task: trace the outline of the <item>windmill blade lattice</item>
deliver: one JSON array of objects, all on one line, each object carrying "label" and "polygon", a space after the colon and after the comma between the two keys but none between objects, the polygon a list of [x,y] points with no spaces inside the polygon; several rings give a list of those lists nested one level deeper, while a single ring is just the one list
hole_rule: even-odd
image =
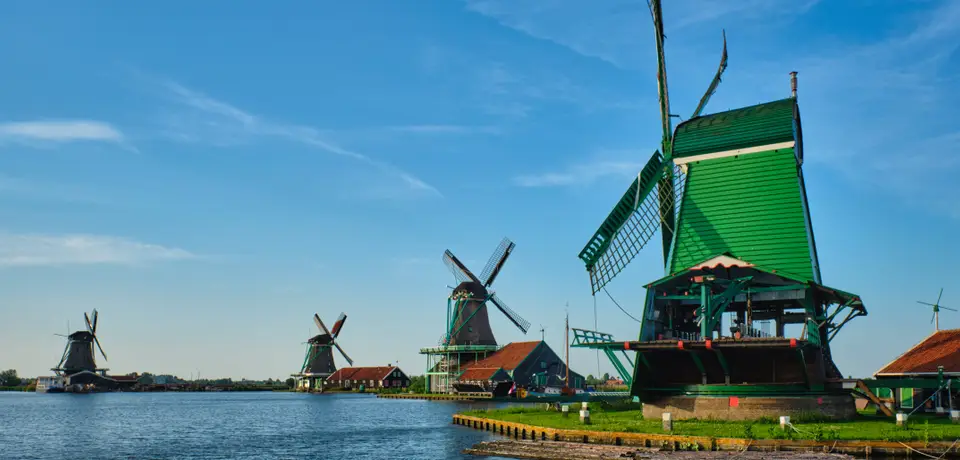
[{"label": "windmill blade lattice", "polygon": [[723,73],[727,67],[727,60],[728,56],[727,51],[727,45],[724,30],[723,35],[723,47],[721,59],[718,70],[715,76],[703,97],[701,99],[691,118],[695,118],[700,116],[710,99],[715,92],[720,82]]},{"label": "windmill blade lattice", "polygon": [[334,341],[332,343],[348,363],[348,364],[352,366],[353,365],[353,361],[345,352],[338,343]]},{"label": "windmill blade lattice", "polygon": [[466,281],[478,281],[468,269],[450,251],[446,250],[443,257],[443,260],[445,264],[457,280],[459,284]]},{"label": "windmill blade lattice", "polygon": [[[641,172],[579,255],[590,275],[592,291],[595,294],[621,272],[658,232],[662,232],[665,226],[672,235],[676,220],[677,205],[683,192],[685,183],[685,175],[679,167],[674,167],[672,163],[664,164],[662,156],[656,151]],[[661,192],[665,168],[673,167],[673,187],[665,187]],[[669,247],[664,247],[665,254],[669,251]]]},{"label": "windmill blade lattice", "polygon": [[530,326],[530,322],[520,316],[516,312],[511,309],[495,294],[490,295],[490,301],[515,325],[524,333],[527,333]]},{"label": "windmill blade lattice", "polygon": [[513,242],[505,237],[491,256],[484,268],[480,277],[480,281],[487,287],[491,286],[494,280],[515,246]]},{"label": "windmill blade lattice", "polygon": [[331,335],[330,332],[320,318],[318,314],[314,314],[314,321],[319,330],[325,334],[330,335]]}]

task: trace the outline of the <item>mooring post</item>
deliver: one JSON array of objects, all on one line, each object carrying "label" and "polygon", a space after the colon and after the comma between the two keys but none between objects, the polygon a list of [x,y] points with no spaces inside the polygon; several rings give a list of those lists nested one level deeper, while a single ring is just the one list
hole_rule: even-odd
[{"label": "mooring post", "polygon": [[786,431],[788,427],[790,424],[790,416],[780,416],[779,418],[780,426],[782,430]]},{"label": "mooring post", "polygon": [[669,412],[663,412],[662,415],[662,426],[663,430],[668,432],[672,431],[672,414]]},{"label": "mooring post", "polygon": [[580,421],[584,424],[590,424],[590,415],[589,411],[588,402],[584,401],[582,404],[580,412]]},{"label": "mooring post", "polygon": [[908,418],[908,414],[906,414],[902,412],[898,412],[896,415],[896,424],[897,426],[902,427],[906,425]]},{"label": "mooring post", "polygon": [[565,418],[569,416],[569,410],[570,406],[566,404],[564,405],[562,405],[561,409],[562,417],[566,417]]}]

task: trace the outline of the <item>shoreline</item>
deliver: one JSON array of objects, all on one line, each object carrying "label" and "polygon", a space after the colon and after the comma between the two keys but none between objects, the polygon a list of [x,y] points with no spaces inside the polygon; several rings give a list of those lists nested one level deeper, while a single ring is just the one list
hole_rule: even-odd
[{"label": "shoreline", "polygon": [[936,458],[960,458],[960,439],[953,441],[909,441],[857,440],[833,440],[827,441],[776,439],[754,439],[627,432],[553,428],[467,415],[456,414],[451,418],[454,425],[489,432],[517,440],[539,441],[544,443],[557,442],[567,442],[650,448],[673,451],[782,452],[819,452],[845,454],[860,457],[883,456],[911,457],[915,454],[932,456]]}]

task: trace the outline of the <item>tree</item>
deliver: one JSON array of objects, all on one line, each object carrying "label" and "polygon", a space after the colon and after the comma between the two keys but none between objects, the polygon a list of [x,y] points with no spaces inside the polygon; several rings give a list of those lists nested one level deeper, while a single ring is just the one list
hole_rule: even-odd
[{"label": "tree", "polygon": [[295,385],[295,379],[291,377],[291,378],[286,379],[286,381],[285,382],[287,387],[292,389]]},{"label": "tree", "polygon": [[417,376],[411,376],[409,385],[408,390],[414,393],[426,393],[425,377],[421,375]]},{"label": "tree", "polygon": [[604,373],[602,379],[603,382],[606,382],[610,380],[610,376],[609,373]]},{"label": "tree", "polygon": [[15,369],[8,369],[0,372],[0,386],[7,386],[9,387],[20,386],[20,379]]}]

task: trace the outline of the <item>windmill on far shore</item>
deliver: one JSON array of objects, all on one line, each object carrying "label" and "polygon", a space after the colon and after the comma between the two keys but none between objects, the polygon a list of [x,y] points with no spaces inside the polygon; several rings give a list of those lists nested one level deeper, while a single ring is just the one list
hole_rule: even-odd
[{"label": "windmill on far shore", "polygon": [[940,301],[942,297],[943,290],[941,287],[936,303],[930,303],[921,301],[917,301],[917,303],[933,307],[933,315],[930,322],[935,324],[935,331],[939,331],[939,313],[941,309],[957,312],[958,310],[953,308],[947,307],[940,305]]},{"label": "windmill on far shore", "polygon": [[336,371],[332,349],[336,348],[351,367],[354,362],[344,351],[336,340],[340,333],[347,317],[345,313],[341,313],[331,330],[326,327],[318,314],[314,314],[313,321],[320,333],[312,337],[307,342],[307,349],[300,373],[291,375],[296,379],[295,387],[299,390],[306,391],[323,390],[324,380]]}]

